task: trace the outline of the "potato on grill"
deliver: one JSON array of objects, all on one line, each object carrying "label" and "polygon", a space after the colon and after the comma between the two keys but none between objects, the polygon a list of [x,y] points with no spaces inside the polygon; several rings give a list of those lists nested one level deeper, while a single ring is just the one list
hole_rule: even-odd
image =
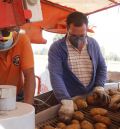
[{"label": "potato on grill", "polygon": [[61,122],[57,124],[57,127],[61,129],[64,129],[66,126],[66,124]]},{"label": "potato on grill", "polygon": [[98,115],[94,116],[93,119],[97,122],[103,123],[107,125],[110,125],[111,123],[111,121],[109,117]]},{"label": "potato on grill", "polygon": [[79,124],[79,121],[74,119],[70,122],[73,124]]},{"label": "potato on grill", "polygon": [[43,128],[44,129],[55,129],[55,128],[49,125],[48,125]]},{"label": "potato on grill", "polygon": [[88,106],[86,101],[84,99],[80,98],[81,99],[77,99],[75,102],[78,108],[79,109],[83,109],[87,107]]},{"label": "potato on grill", "polygon": [[87,96],[86,100],[89,105],[95,105],[96,101],[95,97],[92,95],[88,95],[90,96]]},{"label": "potato on grill", "polygon": [[102,123],[97,123],[94,125],[95,129],[108,129],[106,125]]},{"label": "potato on grill", "polygon": [[92,116],[97,115],[103,115],[104,116],[108,114],[108,111],[106,109],[102,108],[92,108],[90,111],[90,113]]},{"label": "potato on grill", "polygon": [[93,123],[88,122],[90,121],[84,120],[80,123],[82,124],[80,124],[82,129],[94,129],[93,125],[91,124]]},{"label": "potato on grill", "polygon": [[81,129],[80,124],[71,124],[69,125],[64,129]]},{"label": "potato on grill", "polygon": [[73,118],[80,121],[84,119],[84,114],[82,112],[78,111],[76,111],[75,113],[74,111]]}]

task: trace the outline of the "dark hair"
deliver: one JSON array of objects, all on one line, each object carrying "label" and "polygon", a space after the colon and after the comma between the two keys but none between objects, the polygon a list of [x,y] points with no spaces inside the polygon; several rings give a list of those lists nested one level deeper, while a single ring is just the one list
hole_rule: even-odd
[{"label": "dark hair", "polygon": [[88,20],[86,15],[80,12],[74,12],[70,14],[67,16],[66,24],[67,22],[67,27],[69,27],[72,22],[75,26],[82,26],[84,24],[88,25]]}]

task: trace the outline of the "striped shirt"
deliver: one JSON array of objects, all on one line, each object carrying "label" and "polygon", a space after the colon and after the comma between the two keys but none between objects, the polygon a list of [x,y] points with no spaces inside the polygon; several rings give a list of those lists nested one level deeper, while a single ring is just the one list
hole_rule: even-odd
[{"label": "striped shirt", "polygon": [[80,81],[85,87],[88,86],[89,82],[90,83],[92,76],[93,69],[92,64],[92,62],[88,53],[87,48],[87,44],[85,44],[81,51],[81,52],[77,49],[76,49],[71,45],[69,41],[66,41],[68,52],[68,64],[71,70],[74,74]]}]

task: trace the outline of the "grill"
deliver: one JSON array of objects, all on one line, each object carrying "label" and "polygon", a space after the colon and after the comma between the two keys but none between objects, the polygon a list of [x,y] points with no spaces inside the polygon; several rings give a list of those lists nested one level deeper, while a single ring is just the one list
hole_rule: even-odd
[{"label": "grill", "polygon": [[[60,106],[57,101],[52,91],[47,93],[42,95],[43,96],[38,96],[35,98],[35,102],[36,106],[35,105],[36,113],[36,125],[38,129],[44,129],[42,128],[46,125],[50,125],[54,127],[56,127],[56,125],[59,121],[57,116],[57,112],[58,112]],[[112,122],[112,123],[109,128],[110,129],[120,129],[120,112],[114,112],[109,109],[106,110],[108,110],[108,114]],[[94,107],[95,106],[87,106],[89,107],[81,111],[85,114],[85,119],[91,122],[91,123],[95,123],[94,122],[92,119],[92,118],[89,113],[90,109]]]},{"label": "grill", "polygon": [[[57,112],[59,108],[59,105],[55,106],[53,106],[53,107],[46,110],[37,114],[36,117],[36,125],[38,128],[39,129],[44,129],[42,128],[46,125],[50,125],[54,127],[56,127],[56,125],[59,121],[57,116]],[[112,123],[109,128],[110,129],[120,129],[120,112],[113,112],[109,110],[108,109],[109,114],[108,114],[112,122]],[[93,122],[92,118],[89,113],[90,109],[94,107],[90,107],[89,105],[89,107],[83,110],[81,110],[85,115],[85,119],[89,121],[94,124],[94,120]]]}]

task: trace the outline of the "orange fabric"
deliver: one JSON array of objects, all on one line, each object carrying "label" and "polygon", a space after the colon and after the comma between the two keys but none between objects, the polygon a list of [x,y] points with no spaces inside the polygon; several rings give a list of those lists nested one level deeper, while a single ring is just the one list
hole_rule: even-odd
[{"label": "orange fabric", "polygon": [[[26,32],[29,37],[31,42],[34,43],[38,43],[42,44],[46,43],[46,41],[42,36],[42,30],[44,30],[55,33],[64,34],[67,32],[66,27],[66,17],[71,13],[77,10],[68,7],[62,6],[58,4],[53,3],[46,0],[40,0],[41,4],[42,13],[43,17],[43,20],[39,22],[28,23],[21,27],[26,30]],[[89,28],[88,31],[89,32],[94,33],[94,31],[93,30]],[[36,36],[33,36],[34,35]]]},{"label": "orange fabric", "polygon": [[13,48],[8,51],[7,58],[5,59],[2,57],[0,52],[0,85],[4,85],[6,84],[13,85],[17,86],[17,91],[19,91],[23,86],[22,70],[27,69],[34,67],[34,63],[32,50],[31,45],[27,36],[23,34],[20,34],[17,43]]},{"label": "orange fabric", "polygon": [[[66,33],[66,22],[65,24],[66,17],[68,14],[76,10],[69,8],[68,8],[58,5],[52,3],[45,0],[41,0],[40,3],[41,1],[41,6],[43,17],[43,21],[31,23],[28,23],[23,26],[22,25],[22,29],[25,29],[27,34],[29,37],[31,42],[34,43],[41,43],[39,44],[44,43],[42,44],[46,43],[46,41],[42,36],[42,30],[44,30],[57,33]],[[33,36],[34,35],[36,36]]]},{"label": "orange fabric", "polygon": [[[23,26],[21,28],[25,30],[29,38],[32,43],[40,43],[44,44],[48,41],[44,39],[42,35],[42,29],[39,28],[41,27],[34,26],[33,23],[28,23]],[[34,37],[34,35],[35,35],[35,36]]]}]

